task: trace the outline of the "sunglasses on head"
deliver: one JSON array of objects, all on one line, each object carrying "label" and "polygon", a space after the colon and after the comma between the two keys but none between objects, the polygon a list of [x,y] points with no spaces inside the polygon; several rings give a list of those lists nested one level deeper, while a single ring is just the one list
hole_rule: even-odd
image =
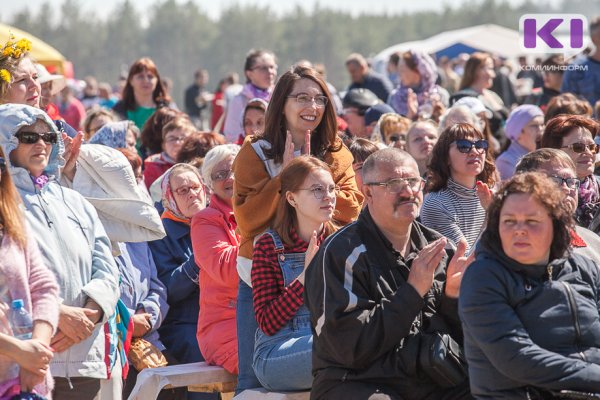
[{"label": "sunglasses on head", "polygon": [[32,144],[36,143],[41,139],[48,144],[56,144],[58,139],[58,134],[55,132],[38,133],[36,132],[24,132],[22,131],[15,134],[20,143],[25,144]]},{"label": "sunglasses on head", "polygon": [[598,153],[599,151],[600,146],[594,143],[590,144],[580,143],[574,143],[566,146],[562,146],[562,148],[568,148],[572,150],[573,152],[577,153],[581,153],[585,152],[586,148],[589,149],[590,152],[594,154]]},{"label": "sunglasses on head", "polygon": [[488,141],[483,139],[475,141],[471,141],[466,139],[458,139],[455,141],[457,148],[457,150],[462,153],[469,153],[473,147],[478,151],[483,149],[484,151],[488,149]]}]

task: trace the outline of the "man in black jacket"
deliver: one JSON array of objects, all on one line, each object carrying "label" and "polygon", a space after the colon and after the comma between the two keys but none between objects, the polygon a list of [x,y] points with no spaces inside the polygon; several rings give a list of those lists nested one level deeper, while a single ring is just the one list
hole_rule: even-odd
[{"label": "man in black jacket", "polygon": [[426,334],[436,332],[449,333],[457,343],[462,343],[462,334],[457,313],[457,301],[462,273],[471,260],[463,255],[467,244],[461,242],[455,252],[445,238],[416,221],[423,198],[423,184],[416,162],[403,150],[388,148],[374,153],[365,161],[362,172],[367,206],[357,221],[343,228],[324,242],[306,271],[305,302],[310,310],[314,336],[313,357],[313,386],[310,399],[399,399],[438,400],[471,399],[466,378],[452,388],[443,388],[426,374],[418,361],[421,338]]}]

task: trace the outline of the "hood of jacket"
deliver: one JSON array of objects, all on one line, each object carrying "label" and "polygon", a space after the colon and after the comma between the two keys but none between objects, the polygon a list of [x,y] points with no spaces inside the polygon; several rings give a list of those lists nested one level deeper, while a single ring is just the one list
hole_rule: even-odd
[{"label": "hood of jacket", "polygon": [[142,242],[163,239],[165,233],[161,219],[148,194],[138,185],[128,160],[124,155],[117,150],[104,145],[86,144],[81,147],[77,169],[71,187],[85,197],[96,209],[110,240],[117,242]]},{"label": "hood of jacket", "polygon": [[52,145],[51,153],[49,157],[48,164],[44,170],[50,179],[59,179],[60,169],[64,164],[64,160],[62,156],[64,149],[64,144],[61,135],[53,122],[50,118],[43,110],[23,104],[2,104],[0,107],[0,145],[4,152],[8,168],[14,181],[17,186],[23,186],[18,183],[26,183],[28,180],[33,188],[33,184],[29,177],[29,172],[24,168],[13,165],[10,161],[10,153],[19,146],[19,142],[15,135],[21,128],[33,125],[37,120],[41,120],[48,125],[49,130],[58,134],[58,142]]}]

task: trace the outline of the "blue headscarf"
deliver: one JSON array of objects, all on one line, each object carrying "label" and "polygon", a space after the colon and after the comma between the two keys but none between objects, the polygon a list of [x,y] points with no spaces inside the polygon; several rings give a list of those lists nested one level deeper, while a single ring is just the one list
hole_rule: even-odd
[{"label": "blue headscarf", "polygon": [[124,121],[112,122],[106,124],[99,129],[89,141],[90,144],[101,144],[113,148],[126,148],[126,136],[130,122],[126,120]]}]

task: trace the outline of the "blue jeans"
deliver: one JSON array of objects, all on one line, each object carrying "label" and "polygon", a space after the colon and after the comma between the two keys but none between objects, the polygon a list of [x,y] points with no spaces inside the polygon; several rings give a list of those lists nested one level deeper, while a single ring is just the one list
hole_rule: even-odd
[{"label": "blue jeans", "polygon": [[261,331],[257,331],[257,345],[254,357],[254,369],[257,377],[264,387],[271,391],[284,391],[307,390],[311,388],[313,379],[312,374],[312,352],[313,338],[310,328],[309,315],[294,319],[289,330],[285,327],[274,336],[267,336]]},{"label": "blue jeans", "polygon": [[241,278],[239,283],[236,314],[238,349],[238,367],[239,371],[236,391],[236,395],[246,389],[261,387],[261,385],[255,374],[252,366],[255,338],[255,333],[258,327],[254,312],[252,290]]}]

